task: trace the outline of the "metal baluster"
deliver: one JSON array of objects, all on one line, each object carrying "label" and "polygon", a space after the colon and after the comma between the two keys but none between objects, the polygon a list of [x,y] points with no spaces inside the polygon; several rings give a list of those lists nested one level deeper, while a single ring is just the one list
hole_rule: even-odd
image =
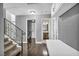
[{"label": "metal baluster", "polygon": [[[25,39],[25,37],[24,37],[25,34],[24,34],[25,32],[18,27],[12,23],[11,23],[12,22],[6,19],[4,19],[4,34],[5,34],[10,37],[12,40],[15,41],[16,43],[20,43],[20,42],[17,42],[17,40],[14,40],[14,39],[17,39],[18,37],[22,39],[20,41],[21,41],[21,56],[23,56],[23,39]],[[20,35],[18,35],[18,31],[20,31],[21,33],[20,32],[21,36]],[[15,34],[16,36],[15,37],[13,36],[15,32],[17,33]],[[15,37],[17,37],[15,38]],[[13,32],[14,32],[14,33]]]}]

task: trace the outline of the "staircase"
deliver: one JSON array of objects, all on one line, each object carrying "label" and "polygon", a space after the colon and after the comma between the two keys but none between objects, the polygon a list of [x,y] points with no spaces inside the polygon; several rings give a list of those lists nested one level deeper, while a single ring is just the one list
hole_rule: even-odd
[{"label": "staircase", "polygon": [[7,56],[15,56],[20,54],[21,52],[21,47],[19,45],[19,48],[15,42],[14,44],[14,40],[13,42],[10,38],[6,37],[4,40],[4,55]]},{"label": "staircase", "polygon": [[18,27],[10,21],[6,19],[4,19],[4,55],[7,56],[22,56],[23,54],[23,39],[27,39],[25,38],[26,36],[25,32]]}]

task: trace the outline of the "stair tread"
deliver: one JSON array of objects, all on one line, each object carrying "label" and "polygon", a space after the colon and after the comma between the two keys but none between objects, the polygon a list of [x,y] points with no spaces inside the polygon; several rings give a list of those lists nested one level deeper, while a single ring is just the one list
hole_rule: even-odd
[{"label": "stair tread", "polygon": [[3,43],[5,44],[3,45],[6,45],[12,42],[13,41],[8,41]]},{"label": "stair tread", "polygon": [[21,52],[21,47],[16,47],[18,46],[14,43],[13,42],[15,41],[10,40],[9,37],[6,36],[4,39],[4,55],[7,56],[14,56],[19,55],[17,54]]},{"label": "stair tread", "polygon": [[4,52],[6,52],[16,46],[16,44],[12,44],[10,45],[5,48],[4,47]]},{"label": "stair tread", "polygon": [[21,47],[17,47],[13,49],[11,49],[8,53],[7,51],[6,56],[14,56],[18,54],[21,50]]},{"label": "stair tread", "polygon": [[5,49],[11,46],[12,45],[14,44],[11,42],[6,45],[4,43],[4,49]]}]

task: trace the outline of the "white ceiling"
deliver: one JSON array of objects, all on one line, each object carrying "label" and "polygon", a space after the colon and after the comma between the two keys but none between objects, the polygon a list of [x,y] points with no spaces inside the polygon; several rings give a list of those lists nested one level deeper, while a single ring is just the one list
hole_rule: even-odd
[{"label": "white ceiling", "polygon": [[51,9],[52,3],[4,3],[4,8],[15,15],[28,15],[30,10],[35,10],[36,12],[36,14],[39,14],[37,15],[42,14],[51,14]]}]

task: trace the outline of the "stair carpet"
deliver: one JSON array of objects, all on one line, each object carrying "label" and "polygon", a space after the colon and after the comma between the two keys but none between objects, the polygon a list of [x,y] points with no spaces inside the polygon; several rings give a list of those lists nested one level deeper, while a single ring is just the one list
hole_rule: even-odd
[{"label": "stair carpet", "polygon": [[7,56],[15,56],[21,52],[21,47],[17,47],[17,45],[12,42],[14,41],[10,40],[8,39],[10,38],[5,38],[4,41],[4,55]]}]

